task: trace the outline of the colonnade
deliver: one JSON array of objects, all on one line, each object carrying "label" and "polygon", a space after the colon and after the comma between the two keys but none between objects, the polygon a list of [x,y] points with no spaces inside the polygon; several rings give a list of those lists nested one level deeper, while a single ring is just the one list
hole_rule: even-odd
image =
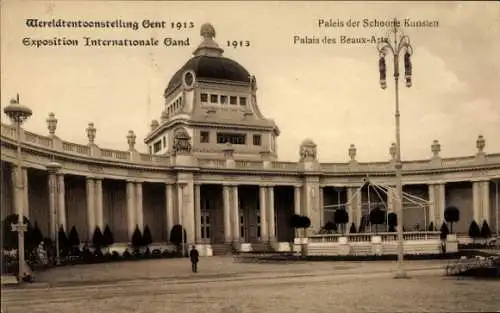
[{"label": "colonnade", "polygon": [[[165,223],[167,231],[167,241],[171,229],[176,224],[182,224],[186,231],[186,241],[190,244],[202,242],[201,227],[201,183],[190,181],[183,182],[165,183]],[[293,210],[295,214],[306,215],[311,218],[313,228],[318,229],[325,223],[323,219],[323,188],[317,184],[306,183],[294,186],[293,203]],[[238,184],[230,183],[222,183],[222,190],[224,230],[224,243],[236,243],[242,240],[240,217],[239,189]],[[61,173],[50,172],[48,176],[49,191],[50,225],[50,236],[54,239],[60,225],[67,231],[67,219],[65,207],[65,176]],[[98,225],[102,231],[105,225],[103,210],[103,177],[88,176],[85,182],[88,238],[91,238],[94,230]],[[259,210],[260,240],[264,242],[271,242],[276,241],[277,235],[276,230],[274,185],[260,185],[258,194],[259,202]],[[144,229],[143,194],[143,182],[139,180],[126,180],[126,204],[128,237],[131,238],[136,226],[143,232]],[[473,218],[480,224],[484,219],[490,224],[490,186],[488,180],[472,181],[472,188]],[[444,182],[428,184],[429,209],[428,214],[428,223],[433,222],[436,226],[441,224],[444,220],[444,212],[446,204],[446,186]],[[359,187],[346,187],[348,206],[349,224],[353,223],[358,226],[362,213],[362,194]],[[29,217],[28,202],[28,171],[23,167],[23,186],[14,195],[14,206],[22,205],[25,216]],[[387,202],[389,211],[393,211],[395,200],[394,195],[389,192]],[[12,176],[15,183],[15,169]],[[319,193],[316,198],[314,189]]]}]

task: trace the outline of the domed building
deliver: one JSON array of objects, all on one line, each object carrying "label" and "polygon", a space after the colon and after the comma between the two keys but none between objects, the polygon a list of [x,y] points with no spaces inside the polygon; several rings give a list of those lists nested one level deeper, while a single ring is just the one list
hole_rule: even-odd
[{"label": "domed building", "polygon": [[[91,122],[87,128],[88,145],[78,145],[56,136],[57,117],[51,112],[47,120],[49,135],[34,134],[21,129],[22,155],[23,166],[20,172],[16,170],[17,133],[14,125],[2,124],[1,141],[2,194],[2,218],[22,208],[23,214],[47,236],[54,239],[60,226],[68,232],[74,226],[82,241],[91,242],[96,227],[102,230],[108,226],[117,242],[127,245],[136,227],[142,231],[149,227],[155,246],[170,244],[170,232],[175,225],[182,225],[186,231],[186,243],[197,245],[201,254],[208,255],[225,253],[233,248],[242,250],[263,249],[288,250],[290,242],[300,234],[289,226],[292,214],[305,215],[311,220],[308,235],[319,233],[328,222],[334,222],[334,211],[345,208],[348,213],[347,225],[358,231],[370,232],[371,228],[364,219],[374,207],[382,208],[387,213],[394,211],[395,196],[394,147],[390,147],[388,162],[361,163],[356,160],[356,147],[352,144],[346,152],[350,159],[343,163],[318,163],[317,156],[319,147],[310,139],[304,140],[298,150],[297,162],[282,162],[278,160],[277,141],[280,131],[275,122],[262,114],[258,106],[256,77],[236,61],[223,56],[223,51],[215,41],[215,29],[210,23],[201,27],[202,41],[188,61],[173,75],[164,91],[164,103],[158,119],[152,121],[150,131],[144,140],[150,150],[144,153],[135,150],[136,136],[132,130],[127,135],[128,149],[123,151],[112,150],[96,145],[97,127]],[[454,231],[466,234],[471,222],[487,223],[494,232],[498,225],[498,186],[500,179],[500,154],[486,154],[486,139],[479,135],[473,156],[447,159],[440,157],[440,143],[436,140],[431,144],[429,159],[403,162],[404,219],[403,226],[406,231],[422,231],[433,225],[437,230],[444,221],[444,212],[447,207],[457,207],[461,216],[454,226]]]}]

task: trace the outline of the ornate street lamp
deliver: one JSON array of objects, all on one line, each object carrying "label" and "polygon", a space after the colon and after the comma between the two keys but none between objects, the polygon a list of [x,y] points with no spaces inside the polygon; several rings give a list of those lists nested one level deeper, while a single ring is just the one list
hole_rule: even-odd
[{"label": "ornate street lamp", "polygon": [[58,203],[58,195],[57,197],[59,186],[57,176],[56,176],[62,166],[58,163],[53,161],[46,165],[46,167],[50,174],[49,182],[50,190],[50,195],[51,199],[50,200],[52,205],[51,210],[51,214],[53,214],[53,220],[54,222],[52,226],[55,235],[56,255],[56,265],[60,265],[60,258],[58,228],[58,212],[59,208]]},{"label": "ornate street lamp", "polygon": [[[396,193],[397,199],[396,203],[397,221],[398,225],[397,229],[398,241],[398,272],[395,277],[398,278],[403,278],[408,277],[403,267],[404,249],[403,245],[404,241],[403,234],[403,211],[402,178],[401,146],[400,143],[400,121],[399,98],[399,56],[404,53],[404,65],[406,86],[411,88],[412,82],[412,67],[410,58],[413,52],[409,37],[405,35],[399,28],[399,23],[395,17],[393,27],[389,31],[386,37],[386,41],[379,43],[377,47],[380,57],[379,61],[380,83],[382,89],[387,88],[386,79],[386,68],[385,57],[391,53],[393,57],[394,67],[395,91],[395,122],[396,144],[395,173],[396,171]],[[392,37],[394,41],[391,43]]]},{"label": "ornate street lamp", "polygon": [[[17,94],[16,99],[12,99],[7,107],[4,108],[4,112],[16,126],[17,142],[17,148],[16,161],[17,165],[15,179],[16,183],[15,183],[17,198],[18,200],[24,189],[24,181],[22,171],[22,167],[23,163],[22,159],[21,132],[21,126],[32,114],[32,110],[27,107],[20,104],[19,101],[19,94]],[[27,229],[27,225],[24,222],[24,214],[22,201],[17,201],[18,223],[11,225],[13,231],[18,231],[18,260],[19,264],[18,281],[22,283],[25,272],[24,265],[25,261],[24,254],[24,233]]]}]

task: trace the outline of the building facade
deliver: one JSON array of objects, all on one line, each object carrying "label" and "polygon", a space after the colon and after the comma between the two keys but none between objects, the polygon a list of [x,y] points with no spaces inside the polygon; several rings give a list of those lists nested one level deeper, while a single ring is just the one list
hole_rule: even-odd
[{"label": "building facade", "polygon": [[[240,64],[223,56],[223,51],[214,40],[215,30],[209,23],[201,27],[202,41],[189,60],[174,74],[164,93],[165,104],[160,119],[152,121],[150,132],[145,139],[149,152],[141,153],[135,149],[136,137],[133,131],[127,133],[128,150],[122,151],[101,148],[95,142],[97,130],[93,122],[87,127],[88,145],[81,145],[65,141],[56,135],[57,119],[51,112],[47,120],[49,135],[42,135],[21,131],[23,164],[22,189],[15,189],[16,137],[15,126],[1,124],[2,217],[15,212],[19,205],[32,223],[36,222],[43,233],[55,238],[57,228],[61,225],[68,231],[74,225],[83,240],[91,241],[94,229],[98,226],[102,230],[109,224],[116,241],[128,243],[135,228],[149,226],[155,243],[169,242],[170,231],[175,224],[184,225],[187,243],[214,248],[243,243],[257,245],[272,242],[290,242],[295,235],[288,222],[293,214],[307,215],[311,220],[311,233],[318,232],[333,216],[333,208],[347,206],[350,222],[359,226],[362,216],[375,206],[383,204],[391,212],[394,199],[391,193],[382,194],[375,188],[363,187],[366,176],[379,186],[395,186],[394,164],[395,148],[390,146],[388,162],[361,163],[356,161],[356,147],[352,144],[348,150],[349,161],[344,163],[318,163],[316,143],[309,139],[304,140],[298,150],[298,162],[278,162],[277,141],[280,131],[274,121],[265,117],[258,108],[256,79]],[[427,206],[405,206],[404,225],[406,229],[425,228],[431,223],[438,226],[444,221],[444,208],[455,205],[460,211],[460,219],[454,228],[458,232],[467,232],[470,223],[487,221],[493,231],[497,228],[498,196],[500,177],[500,154],[488,154],[483,151],[487,141],[480,135],[476,143],[477,150],[473,156],[457,158],[441,158],[439,141],[432,142],[429,159],[403,162],[403,189],[406,194],[427,201]],[[47,165],[54,160],[63,166],[56,172],[48,172]]]}]

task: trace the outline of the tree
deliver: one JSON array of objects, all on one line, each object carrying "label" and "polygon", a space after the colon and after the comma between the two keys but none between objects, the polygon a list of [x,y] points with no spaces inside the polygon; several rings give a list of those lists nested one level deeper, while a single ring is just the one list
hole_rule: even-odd
[{"label": "tree", "polygon": [[428,227],[428,231],[435,231],[436,230],[433,222],[430,222],[429,226]]},{"label": "tree", "polygon": [[186,232],[181,225],[178,224],[173,226],[170,232],[170,242],[176,246],[178,251],[181,251],[181,245],[183,241],[183,237],[182,234],[184,231],[184,244],[186,241]]},{"label": "tree", "polygon": [[311,223],[311,220],[306,216],[300,216],[300,228],[302,228],[304,232],[304,237],[308,237],[306,235],[306,229],[310,227]]},{"label": "tree", "polygon": [[345,233],[346,229],[345,224],[347,224],[349,220],[348,212],[343,208],[336,210],[334,214],[334,223],[342,226],[343,233]]},{"label": "tree", "polygon": [[300,224],[301,220],[300,219],[300,215],[296,214],[293,214],[290,219],[290,224],[291,228],[296,229],[300,228]]},{"label": "tree", "polygon": [[385,211],[382,210],[378,207],[371,211],[369,216],[371,225],[372,224],[375,225],[375,230],[377,233],[377,225],[379,225],[384,224],[385,220]]},{"label": "tree", "polygon": [[40,244],[41,241],[43,241],[44,237],[36,221],[35,222],[34,226],[30,240],[32,240],[33,246],[36,247]]},{"label": "tree", "polygon": [[398,225],[397,220],[397,214],[393,212],[390,212],[387,217],[388,221],[388,227],[389,227],[388,231],[390,232],[394,232],[396,231],[395,227]]},{"label": "tree", "polygon": [[103,246],[107,248],[110,246],[114,244],[114,237],[112,233],[108,224],[105,227],[103,234]]},{"label": "tree", "polygon": [[491,237],[491,231],[488,224],[486,220],[484,220],[480,231],[480,235],[481,237],[486,239],[490,237]]},{"label": "tree", "polygon": [[477,223],[473,220],[470,225],[468,233],[469,237],[473,239],[473,243],[475,246],[475,241],[481,234],[480,229]]},{"label": "tree", "polygon": [[66,234],[62,225],[59,228],[58,232],[59,250],[63,253],[60,253],[64,256],[66,256],[68,253],[70,249],[70,243],[68,238]]},{"label": "tree", "polygon": [[365,231],[366,226],[369,225],[369,216],[368,214],[364,214],[361,218],[358,232],[360,233],[364,233]]},{"label": "tree", "polygon": [[147,246],[151,244],[153,241],[152,235],[150,229],[148,225],[146,225],[144,229],[143,235],[142,238],[142,244],[143,246]]},{"label": "tree", "polygon": [[[18,249],[18,232],[12,230],[12,224],[18,224],[19,220],[19,214],[12,214],[7,216],[4,220],[2,224],[3,232],[3,249],[7,250]],[[23,219],[23,223],[27,225],[27,230],[26,237],[31,237],[33,230],[30,222],[28,218],[24,216]],[[25,249],[27,250],[31,248],[31,244],[30,240],[25,240]]]},{"label": "tree", "polygon": [[450,232],[453,233],[453,223],[455,223],[459,221],[460,217],[460,212],[457,207],[451,206],[453,207],[447,207],[444,212],[444,216],[445,220],[446,221],[450,223]]},{"label": "tree", "polygon": [[352,233],[356,233],[356,227],[354,223],[355,222],[352,222],[350,227],[350,231],[348,232]]},{"label": "tree", "polygon": [[140,230],[138,225],[136,223],[136,227],[133,233],[131,240],[131,244],[134,249],[137,249],[142,246],[142,234]]},{"label": "tree", "polygon": [[447,226],[445,222],[443,222],[440,229],[440,239],[442,240],[446,240],[447,236],[449,233],[448,227]]},{"label": "tree", "polygon": [[103,235],[101,231],[99,226],[96,226],[95,230],[94,231],[92,239],[92,243],[96,251],[96,252],[100,252],[102,247],[104,246],[103,241]]},{"label": "tree", "polygon": [[75,227],[76,226],[73,226],[70,231],[69,238],[69,242],[71,246],[75,248],[78,247],[78,250],[80,245],[80,240],[79,235]]}]

